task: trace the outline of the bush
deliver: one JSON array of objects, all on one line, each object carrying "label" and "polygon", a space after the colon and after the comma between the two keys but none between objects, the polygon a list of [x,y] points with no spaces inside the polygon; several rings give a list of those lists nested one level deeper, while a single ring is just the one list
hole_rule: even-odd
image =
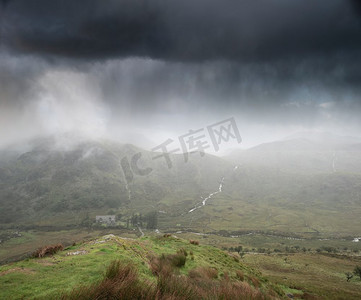
[{"label": "bush", "polygon": [[356,266],[354,269],[354,273],[355,275],[360,277],[360,281],[361,279],[361,267],[360,266]]},{"label": "bush", "polygon": [[211,292],[211,293],[215,295],[215,299],[266,299],[263,294],[259,291],[251,287],[248,283],[244,282],[235,282],[235,283],[228,281],[222,281],[220,285],[218,286],[214,286]]},{"label": "bush", "polygon": [[57,244],[53,245],[50,245],[40,248],[33,253],[32,256],[36,258],[41,258],[48,255],[53,255],[59,251],[62,251],[64,248],[65,247],[61,244]]},{"label": "bush", "polygon": [[180,268],[184,266],[186,262],[186,256],[184,252],[185,251],[184,249],[180,249],[176,254],[172,254],[168,255],[162,254],[159,258],[153,257],[150,258],[150,266],[151,270],[154,275],[159,276],[164,273],[164,274],[168,274],[172,273],[174,268]]},{"label": "bush", "polygon": [[190,240],[190,244],[197,245],[199,245],[199,241],[195,240]]},{"label": "bush", "polygon": [[237,278],[241,281],[244,281],[244,275],[242,271],[238,270],[237,269],[236,274]]},{"label": "bush", "polygon": [[152,299],[156,298],[155,290],[151,284],[147,285],[143,285],[139,280],[137,272],[135,267],[131,265],[124,265],[119,261],[113,261],[109,266],[102,281],[93,285],[75,288],[71,293],[62,295],[60,299],[65,300],[86,300],[109,299]]},{"label": "bush", "polygon": [[178,253],[173,255],[168,256],[169,260],[170,260],[172,265],[179,268],[184,266],[186,262],[186,256],[182,253]]},{"label": "bush", "polygon": [[337,249],[334,247],[326,246],[322,246],[321,249],[322,250],[327,252],[330,253],[332,252],[335,253],[337,252]]},{"label": "bush", "polygon": [[255,288],[258,288],[260,285],[260,283],[258,279],[254,277],[249,277],[249,279],[252,284]]},{"label": "bush", "polygon": [[182,248],[178,250],[177,253],[183,254],[183,255],[187,257],[188,255],[188,253],[186,249]]},{"label": "bush", "polygon": [[347,281],[348,282],[353,278],[353,274],[349,272],[347,272],[345,273]]},{"label": "bush", "polygon": [[126,278],[135,277],[134,270],[133,266],[129,265],[124,265],[118,260],[114,260],[116,261],[111,262],[106,271],[105,276],[106,279],[110,279],[125,280]]},{"label": "bush", "polygon": [[202,278],[213,279],[217,279],[218,277],[218,273],[217,269],[209,267],[198,267],[198,268],[190,270],[189,273],[189,277],[192,278]]},{"label": "bush", "polygon": [[157,299],[185,299],[199,299],[197,296],[198,292],[196,288],[191,284],[189,279],[185,276],[176,276],[173,274],[169,274],[165,276],[163,274],[158,278],[157,285],[157,294],[162,296]]}]

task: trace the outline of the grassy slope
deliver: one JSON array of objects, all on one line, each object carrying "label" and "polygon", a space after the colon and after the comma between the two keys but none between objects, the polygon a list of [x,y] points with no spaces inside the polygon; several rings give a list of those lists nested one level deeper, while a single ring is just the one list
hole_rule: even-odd
[{"label": "grassy slope", "polygon": [[[52,257],[30,259],[6,265],[0,267],[0,299],[19,299],[26,298],[47,299],[57,297],[63,292],[68,292],[78,286],[99,281],[102,277],[107,266],[112,260],[117,259],[134,264],[139,271],[142,280],[155,280],[148,266],[150,255],[158,256],[162,254],[173,254],[181,248],[194,252],[194,259],[187,258],[186,265],[179,271],[183,274],[187,274],[191,270],[200,266],[210,266],[216,268],[220,277],[227,272],[231,278],[236,278],[236,271],[241,270],[246,276],[246,280],[254,278],[261,282],[261,289],[267,291],[272,285],[256,271],[239,262],[233,257],[214,247],[202,245],[191,245],[189,241],[170,237],[166,238],[146,237],[134,240],[117,237],[110,235],[102,238],[70,247]],[[85,255],[67,256],[68,252],[80,251],[81,250],[87,251]]]},{"label": "grassy slope", "polygon": [[[127,237],[135,238],[139,234],[138,231],[133,231],[117,230],[113,228],[109,228],[90,230],[83,228],[75,229],[56,231],[38,231],[34,230],[26,231],[20,231],[21,236],[15,237],[1,243],[0,252],[0,264],[25,258],[36,250],[40,246],[62,242],[63,245],[70,245],[77,241],[88,240],[110,233],[118,234]],[[0,231],[3,233],[12,231]]]},{"label": "grassy slope", "polygon": [[349,282],[346,281],[345,272],[352,272],[356,264],[360,265],[361,261],[360,257],[349,257],[335,256],[323,254],[304,254],[298,253],[285,255],[281,254],[273,255],[245,255],[243,261],[248,264],[261,270],[263,274],[267,275],[272,281],[289,286],[293,288],[302,290],[306,292],[318,295],[323,299],[360,299],[361,293],[361,283],[360,279],[355,277]]},{"label": "grassy slope", "polygon": [[[182,155],[173,155],[173,166],[170,170],[165,163],[164,159],[153,160],[154,153],[142,150],[130,145],[91,142],[80,144],[76,147],[66,151],[52,150],[45,147],[25,153],[5,162],[0,163],[0,224],[51,225],[57,224],[72,225],[78,224],[86,211],[102,210],[104,214],[111,208],[145,213],[154,209],[161,200],[168,201],[167,205],[175,205],[183,202],[186,198],[192,201],[216,186],[230,164],[219,158],[209,155],[203,158],[196,154],[191,155],[189,160],[186,164]],[[124,158],[130,159],[138,152],[142,152],[142,159],[139,164],[154,169],[148,176],[136,176],[127,186],[122,169],[119,164],[120,160]],[[127,188],[131,191],[130,200]],[[0,159],[4,158],[0,152]]]}]

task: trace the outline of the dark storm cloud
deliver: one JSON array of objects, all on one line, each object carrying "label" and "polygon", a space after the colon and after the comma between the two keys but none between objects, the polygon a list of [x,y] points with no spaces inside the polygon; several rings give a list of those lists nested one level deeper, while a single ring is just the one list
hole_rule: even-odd
[{"label": "dark storm cloud", "polygon": [[289,57],[308,57],[318,55],[345,55],[349,52],[360,51],[361,47],[359,15],[359,5],[357,1],[334,0],[323,1],[255,0],[191,0],[157,0],[147,1],[135,0],[109,1],[84,0],[70,1],[24,0],[2,1],[8,4],[3,16],[3,43],[14,51],[29,53],[47,54],[77,58],[100,59],[115,57],[132,57],[137,56],[176,61],[200,61],[218,59],[237,61],[265,61]]},{"label": "dark storm cloud", "polygon": [[17,137],[77,130],[92,134],[96,132],[120,136],[120,132],[128,134],[133,130],[146,131],[150,140],[159,133],[161,139],[176,136],[191,128],[196,129],[233,116],[240,122],[240,126],[248,130],[248,140],[254,135],[259,141],[278,132],[281,136],[294,128],[335,128],[341,131],[351,127],[356,132],[360,132],[361,95],[361,21],[359,1],[333,0],[318,1],[304,0],[154,0],[150,1],[128,0],[61,0],[1,0],[0,10],[0,145]]}]

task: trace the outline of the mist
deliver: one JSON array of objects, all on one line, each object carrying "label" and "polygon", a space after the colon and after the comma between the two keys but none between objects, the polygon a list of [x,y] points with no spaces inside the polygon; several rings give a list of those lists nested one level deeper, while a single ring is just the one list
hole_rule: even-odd
[{"label": "mist", "polygon": [[361,299],[361,0],[0,0],[0,299],[335,299]]},{"label": "mist", "polygon": [[[307,1],[290,4],[286,1],[261,1],[257,4],[251,1],[233,2],[210,1],[197,3],[170,1],[166,4],[156,0],[151,4],[141,1],[112,1],[108,7],[95,2],[58,3],[53,7],[46,1],[4,1],[1,10],[0,82],[0,146],[5,147],[37,137],[75,133],[91,139],[110,139],[124,143],[131,143],[149,149],[170,138],[175,139],[191,130],[196,130],[232,117],[236,120],[242,139],[242,144],[228,146],[246,148],[262,143],[280,139],[298,132],[330,132],[340,135],[359,135],[361,127],[360,70],[360,15],[356,1],[334,1],[325,5],[321,2],[316,4]],[[119,12],[121,19],[115,17]]]}]

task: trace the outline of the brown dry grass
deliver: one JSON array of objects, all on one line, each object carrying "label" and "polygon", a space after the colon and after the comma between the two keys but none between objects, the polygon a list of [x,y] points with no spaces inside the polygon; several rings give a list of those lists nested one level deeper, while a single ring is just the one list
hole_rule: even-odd
[{"label": "brown dry grass", "polygon": [[32,256],[37,258],[41,258],[48,255],[53,255],[59,251],[62,251],[64,248],[65,247],[61,244],[57,244],[53,245],[50,245],[42,247],[35,251]]},{"label": "brown dry grass", "polygon": [[246,282],[231,280],[227,274],[223,274],[223,279],[219,280],[218,273],[216,269],[208,267],[199,267],[190,271],[188,275],[180,275],[177,271],[177,266],[172,259],[178,255],[185,256],[183,251],[179,251],[173,255],[163,255],[159,257],[152,257],[149,264],[152,272],[156,277],[156,282],[152,283],[140,280],[135,266],[121,263],[120,261],[113,261],[106,270],[104,277],[100,282],[89,286],[78,287],[70,293],[61,296],[62,300],[76,300],[124,299],[122,300],[133,299],[180,300],[217,299],[229,300],[244,299],[275,299],[272,295],[262,293],[259,288],[256,288],[256,281],[251,279],[253,286]]},{"label": "brown dry grass", "polygon": [[29,274],[35,274],[35,271],[27,268],[23,268],[15,267],[17,268],[13,268],[2,272],[0,272],[0,276],[6,275],[7,274],[16,272],[20,273]]},{"label": "brown dry grass", "polygon": [[189,272],[189,277],[192,278],[202,278],[213,279],[217,279],[218,277],[218,272],[215,268],[207,267],[199,267],[195,269],[194,269]]}]

